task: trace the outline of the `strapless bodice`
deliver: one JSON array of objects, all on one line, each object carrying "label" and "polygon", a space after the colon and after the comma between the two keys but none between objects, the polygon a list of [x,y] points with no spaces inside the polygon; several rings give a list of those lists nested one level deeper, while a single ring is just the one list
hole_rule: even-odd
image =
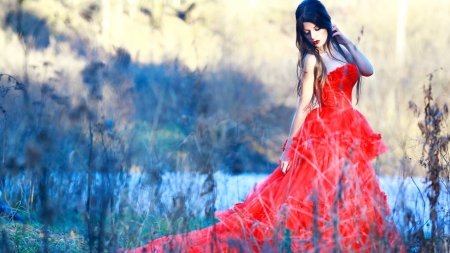
[{"label": "strapless bodice", "polygon": [[[327,80],[324,85],[322,89],[321,95],[319,101],[319,106],[323,108],[330,108],[343,109],[352,107],[352,90],[358,78],[358,71],[356,66],[348,63],[337,68],[330,72],[327,76]],[[319,93],[316,89],[315,94],[319,98]]]}]

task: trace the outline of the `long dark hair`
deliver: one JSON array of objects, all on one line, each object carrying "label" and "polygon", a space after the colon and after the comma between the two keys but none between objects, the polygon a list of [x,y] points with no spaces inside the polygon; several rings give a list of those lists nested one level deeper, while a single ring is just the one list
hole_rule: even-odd
[{"label": "long dark hair", "polygon": [[[296,19],[296,45],[299,51],[299,55],[297,73],[298,79],[297,92],[299,96],[301,96],[302,88],[303,65],[305,59],[308,54],[314,55],[317,61],[314,70],[314,75],[315,79],[314,83],[314,87],[317,94],[312,96],[311,107],[315,104],[315,99],[320,99],[322,87],[326,82],[327,70],[319,54],[319,52],[313,43],[306,38],[304,32],[303,22],[311,22],[321,29],[326,29],[328,34],[327,39],[324,45],[324,50],[328,52],[333,58],[339,61],[344,62],[333,55],[330,49],[334,48],[338,53],[342,55],[347,62],[349,62],[349,60],[337,41],[332,35],[332,27],[331,18],[323,4],[318,0],[303,0],[298,7],[295,13]],[[357,101],[359,100],[361,76],[358,74],[357,87]]]}]

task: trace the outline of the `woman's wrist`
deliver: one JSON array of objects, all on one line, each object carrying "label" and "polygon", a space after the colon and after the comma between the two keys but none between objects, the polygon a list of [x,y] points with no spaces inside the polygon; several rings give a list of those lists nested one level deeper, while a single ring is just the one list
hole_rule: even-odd
[{"label": "woman's wrist", "polygon": [[292,140],[288,138],[289,139],[286,139],[282,147],[282,151],[287,151],[285,150],[289,149],[290,146],[292,142]]},{"label": "woman's wrist", "polygon": [[287,144],[289,140],[288,138],[287,141],[286,139],[282,147],[282,148],[283,153],[286,149]]},{"label": "woman's wrist", "polygon": [[348,42],[344,43],[343,42],[344,47],[346,47],[349,52],[352,48],[353,49],[357,47],[353,44],[353,42],[349,40]]}]

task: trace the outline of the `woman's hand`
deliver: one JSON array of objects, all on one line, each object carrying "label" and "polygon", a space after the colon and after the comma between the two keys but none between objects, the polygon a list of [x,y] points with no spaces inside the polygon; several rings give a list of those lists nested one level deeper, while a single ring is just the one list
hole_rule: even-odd
[{"label": "woman's hand", "polygon": [[350,58],[350,62],[355,63],[358,68],[359,71],[362,76],[371,76],[374,72],[373,66],[372,66],[370,62],[357,48],[338,28],[336,25],[332,25],[333,38],[335,38],[339,44],[343,45],[342,49],[345,49],[344,53],[348,54],[349,58]]},{"label": "woman's hand", "polygon": [[285,174],[289,171],[290,167],[290,162],[286,157],[286,151],[284,151],[281,156],[279,160],[280,164],[280,168],[283,174]]},{"label": "woman's hand", "polygon": [[333,32],[332,36],[338,40],[336,41],[340,44],[344,45],[348,45],[352,43],[348,38],[344,35],[343,34],[335,24],[333,24],[332,27],[332,32]]}]

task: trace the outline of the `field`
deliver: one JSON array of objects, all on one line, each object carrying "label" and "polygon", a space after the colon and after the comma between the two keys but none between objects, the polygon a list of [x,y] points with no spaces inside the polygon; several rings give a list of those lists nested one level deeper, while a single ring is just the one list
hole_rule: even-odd
[{"label": "field", "polygon": [[[140,245],[157,236],[211,225],[211,210],[226,208],[225,202],[217,198],[218,176],[225,175],[265,175],[275,169],[282,145],[287,136],[297,100],[296,92],[298,51],[295,46],[295,11],[298,1],[255,0],[22,0],[5,0],[0,2],[0,124],[1,156],[0,179],[1,201],[26,220],[25,224],[2,220],[2,252],[57,252],[114,251],[118,248]],[[397,215],[408,250],[427,252],[434,245],[441,251],[450,226],[448,216],[449,172],[447,115],[450,90],[449,54],[450,34],[446,26],[450,21],[450,0],[378,0],[323,0],[333,20],[371,61],[375,69],[375,75],[363,79],[361,100],[355,106],[363,113],[376,131],[381,133],[390,150],[373,162],[380,176],[409,181],[412,177],[420,181],[415,197],[427,207],[407,207],[418,217],[413,225],[402,216],[407,212],[400,199],[391,204]],[[194,177],[184,190],[172,190],[165,177],[184,173]],[[436,191],[443,199],[432,205]],[[437,229],[422,229],[431,223],[439,225]],[[414,236],[426,232],[431,234],[418,239]],[[401,195],[402,188],[399,182],[398,192],[391,194]]]}]

